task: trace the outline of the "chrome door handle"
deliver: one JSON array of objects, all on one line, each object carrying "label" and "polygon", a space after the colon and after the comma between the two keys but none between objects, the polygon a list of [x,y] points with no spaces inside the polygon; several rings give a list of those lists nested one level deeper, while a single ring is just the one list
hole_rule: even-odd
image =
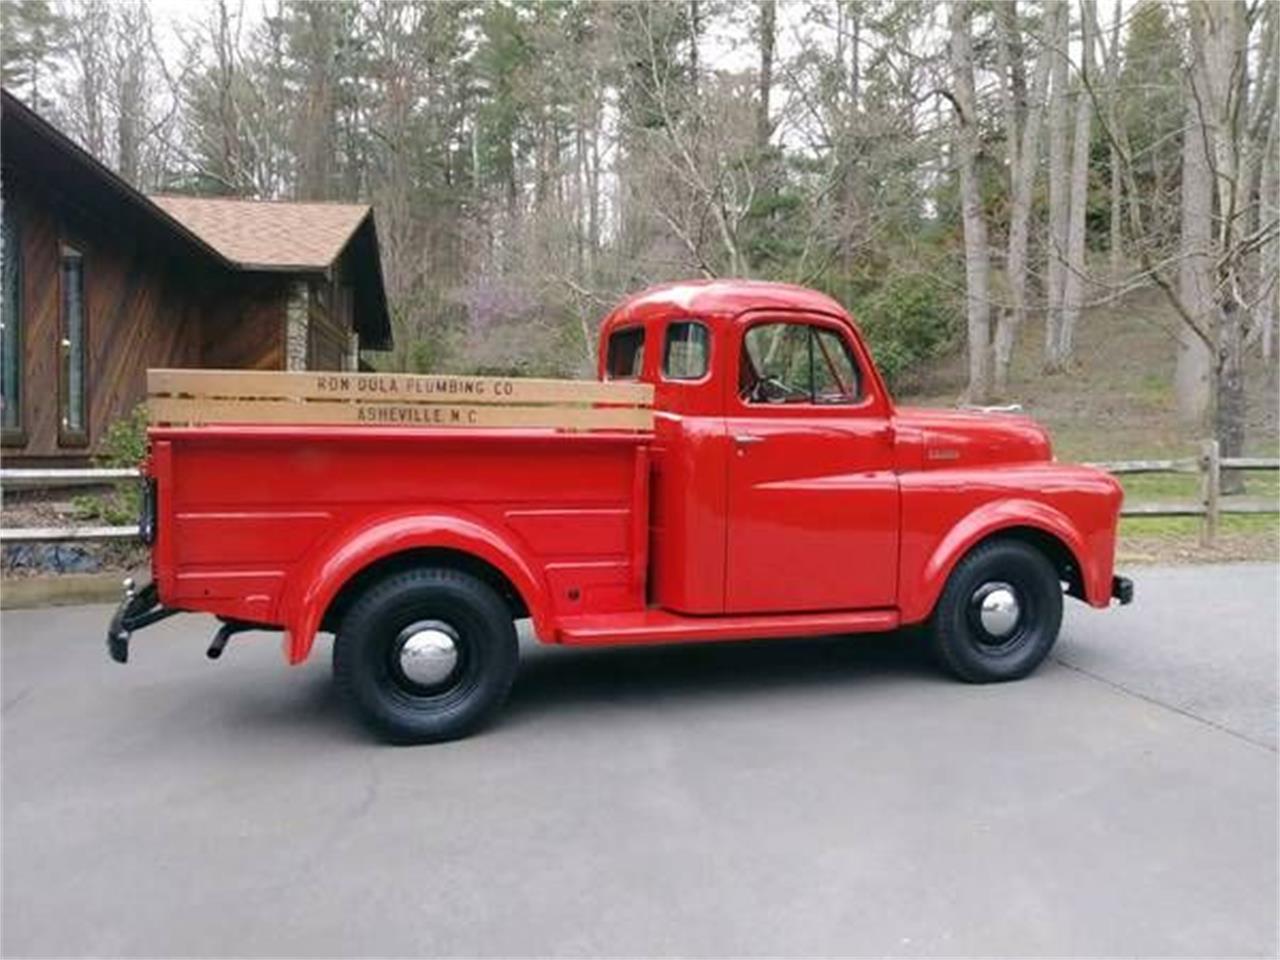
[{"label": "chrome door handle", "polygon": [[745,434],[735,434],[734,439],[735,443],[740,446],[744,446],[762,443],[765,438],[759,435]]}]

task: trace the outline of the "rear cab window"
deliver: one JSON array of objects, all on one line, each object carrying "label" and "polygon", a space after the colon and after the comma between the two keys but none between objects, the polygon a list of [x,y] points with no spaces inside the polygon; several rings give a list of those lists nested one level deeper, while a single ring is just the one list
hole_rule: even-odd
[{"label": "rear cab window", "polygon": [[663,357],[663,377],[668,380],[700,380],[708,374],[709,365],[710,335],[705,324],[691,319],[668,323],[666,330]]},{"label": "rear cab window", "polygon": [[639,378],[643,370],[644,358],[645,329],[638,326],[620,329],[611,334],[608,343],[606,358],[606,377],[610,380],[634,380]]}]

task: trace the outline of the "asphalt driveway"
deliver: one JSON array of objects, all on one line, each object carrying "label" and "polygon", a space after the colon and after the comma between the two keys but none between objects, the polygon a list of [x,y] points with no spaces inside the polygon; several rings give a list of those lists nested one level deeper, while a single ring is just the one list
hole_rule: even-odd
[{"label": "asphalt driveway", "polygon": [[276,635],[236,637],[219,663],[204,660],[211,619],[179,617],[140,633],[127,668],[108,662],[102,644],[107,606],[5,612],[2,617],[3,896],[0,941],[4,955],[848,955],[1274,955],[1277,948],[1276,567],[1253,565],[1135,571],[1139,598],[1132,607],[1097,613],[1072,602],[1056,656],[1028,681],[973,687],[940,677],[910,635],[618,651],[570,651],[529,646],[509,709],[483,736],[437,747],[391,748],[374,743],[337,708],[324,645],[304,668],[285,667]]}]

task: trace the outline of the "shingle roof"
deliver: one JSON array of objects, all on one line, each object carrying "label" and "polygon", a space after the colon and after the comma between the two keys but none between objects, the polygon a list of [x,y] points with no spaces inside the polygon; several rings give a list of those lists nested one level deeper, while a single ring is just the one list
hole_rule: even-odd
[{"label": "shingle roof", "polygon": [[351,268],[362,349],[390,350],[393,340],[373,213],[367,205],[315,203],[298,204],[169,196],[146,197],[6,90],[0,87],[0,115],[6,172],[12,167],[26,167],[54,183],[67,194],[132,235],[149,237],[149,241],[231,271],[272,271],[310,273],[327,270],[348,246],[351,251]]},{"label": "shingle roof", "polygon": [[164,195],[151,195],[151,200],[223,256],[243,267],[266,269],[327,269],[337,259],[371,209],[363,204],[277,202]]}]

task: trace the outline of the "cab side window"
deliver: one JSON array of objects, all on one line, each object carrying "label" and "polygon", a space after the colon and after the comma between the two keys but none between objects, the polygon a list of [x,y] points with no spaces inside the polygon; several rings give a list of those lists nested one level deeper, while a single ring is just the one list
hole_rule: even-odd
[{"label": "cab side window", "polygon": [[812,337],[814,402],[822,404],[843,404],[856,403],[861,397],[861,387],[856,363],[846,340],[832,329],[820,327],[811,327]]},{"label": "cab side window", "polygon": [[762,323],[750,328],[744,336],[740,367],[739,394],[745,402],[756,404],[853,404],[861,398],[861,387],[858,368],[847,342],[834,330],[809,323]]},{"label": "cab side window", "polygon": [[645,331],[643,327],[632,327],[616,331],[609,338],[606,357],[606,377],[611,380],[625,380],[638,379],[643,369]]}]

